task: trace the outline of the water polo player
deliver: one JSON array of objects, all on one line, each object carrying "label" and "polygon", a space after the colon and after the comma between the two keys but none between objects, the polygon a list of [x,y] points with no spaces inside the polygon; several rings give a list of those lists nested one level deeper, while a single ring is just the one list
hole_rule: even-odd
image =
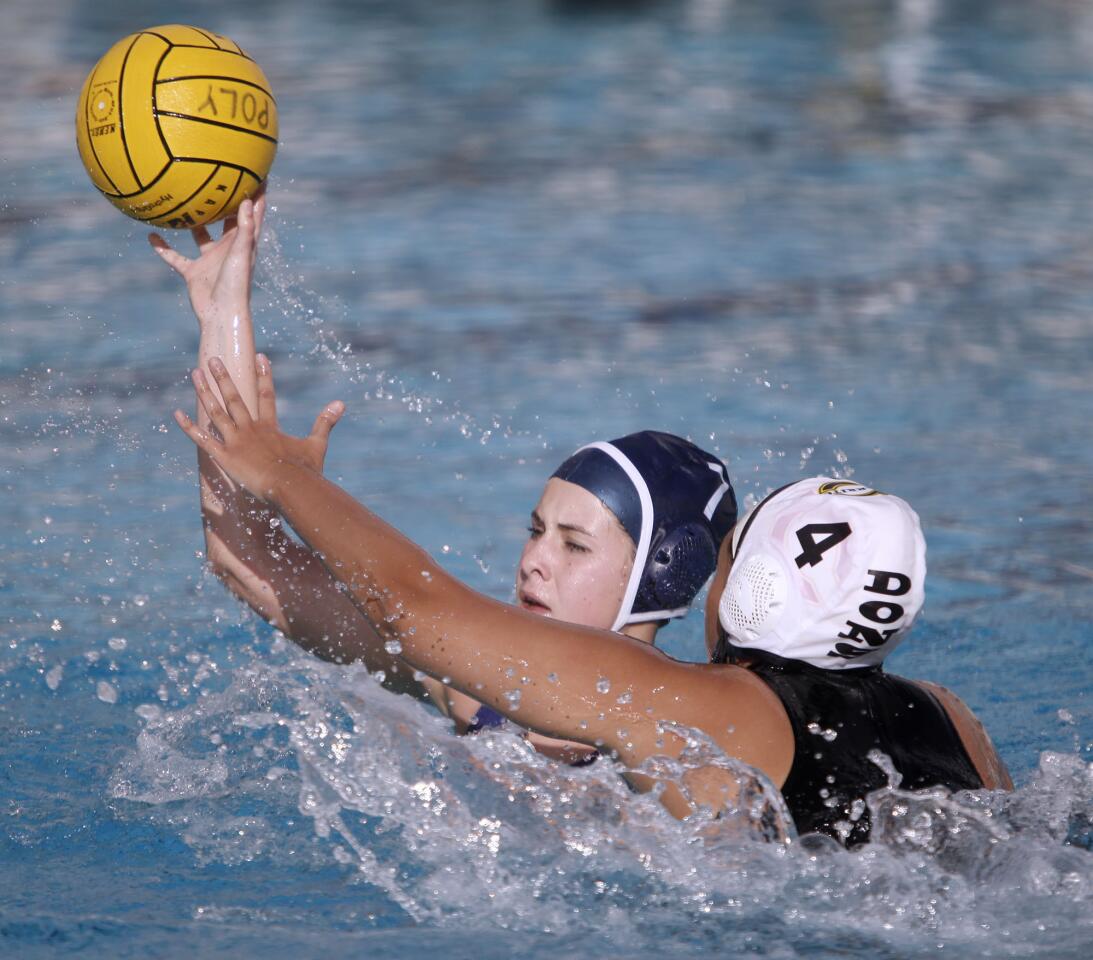
[{"label": "water polo player", "polygon": [[744,665],[776,693],[788,719],[793,740],[792,761],[780,788],[800,832],[825,832],[852,845],[869,838],[870,819],[864,796],[887,783],[886,773],[869,755],[876,749],[888,756],[904,790],[942,785],[950,789],[1013,788],[1009,776],[983,728],[963,702],[943,687],[884,673],[882,663],[905,636],[923,603],[927,553],[918,517],[904,500],[843,479],[809,478],[775,491],[751,510],[723,545],[724,558],[707,599],[706,638],[711,663]]},{"label": "water polo player", "polygon": [[[702,730],[725,755],[756,767],[781,789],[800,832],[820,830],[852,845],[868,838],[866,793],[882,782],[869,755],[878,750],[892,759],[904,787],[1010,788],[1008,773],[976,718],[958,698],[940,688],[885,675],[883,658],[901,641],[922,604],[925,550],[916,514],[899,498],[824,478],[804,479],[769,496],[722,545],[706,613],[712,663],[683,663],[626,636],[539,617],[480,595],[444,571],[428,554],[320,474],[277,425],[270,368],[261,367],[258,417],[253,419],[220,361],[209,364],[226,406],[221,405],[202,371],[194,371],[195,390],[220,439],[176,411],[176,420],[193,442],[235,480],[270,506],[337,572],[358,607],[381,633],[400,643],[404,659],[539,733],[586,743],[618,756],[636,789],[652,789],[658,780],[635,769],[654,756],[678,757],[689,743],[682,728]],[[691,768],[661,764],[660,800],[677,816],[731,809],[737,790],[736,775],[725,766],[709,762]]]},{"label": "water polo player", "polygon": [[[736,500],[723,462],[688,441],[667,433],[644,431],[607,442],[596,442],[580,448],[554,472],[532,514],[528,537],[517,570],[516,596],[518,605],[531,612],[569,622],[617,631],[651,644],[660,625],[687,612],[693,600],[715,569],[719,546],[737,518]],[[456,721],[458,730],[473,730],[502,723],[502,715],[454,690],[426,680],[435,701]],[[540,751],[574,763],[596,755],[587,745],[530,734],[530,739]]]},{"label": "water polo player", "polygon": [[[683,615],[715,567],[719,545],[736,520],[736,502],[723,463],[690,442],[668,434],[647,431],[581,448],[554,472],[532,514],[529,535],[517,569],[516,598],[521,607],[544,616],[619,631],[651,644],[661,623]],[[200,458],[201,499],[209,565],[232,592],[305,649],[336,661],[361,660],[392,689],[432,699],[462,733],[501,723],[501,715],[432,678],[419,681],[361,614],[315,554],[288,535],[265,506],[236,486],[204,454]],[[245,201],[236,220],[227,221],[222,238],[214,241],[204,228],[193,231],[200,255],[193,261],[172,250],[160,236],[152,237],[157,252],[185,279],[201,333],[199,356],[203,366],[214,353],[231,357],[231,373],[247,392],[250,408],[256,406],[255,357],[250,302],[252,271],[266,201],[262,195],[254,205]],[[311,436],[295,448],[316,469],[321,471],[329,433],[342,411],[337,406],[321,413]],[[586,762],[596,754],[589,746],[532,734],[530,738],[540,752],[571,762]]]}]

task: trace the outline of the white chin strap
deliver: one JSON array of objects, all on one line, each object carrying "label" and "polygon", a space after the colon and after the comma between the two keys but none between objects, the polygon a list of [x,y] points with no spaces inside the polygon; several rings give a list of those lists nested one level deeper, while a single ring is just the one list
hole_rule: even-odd
[{"label": "white chin strap", "polygon": [[611,629],[616,633],[629,623],[652,619],[665,619],[664,615],[658,613],[647,616],[643,614],[635,618],[631,613],[647,560],[652,533],[653,515],[652,499],[645,480],[629,458],[610,442],[598,441],[586,445],[578,450],[597,449],[611,457],[626,474],[638,494],[641,507],[641,529],[633,565],[621,605]]}]

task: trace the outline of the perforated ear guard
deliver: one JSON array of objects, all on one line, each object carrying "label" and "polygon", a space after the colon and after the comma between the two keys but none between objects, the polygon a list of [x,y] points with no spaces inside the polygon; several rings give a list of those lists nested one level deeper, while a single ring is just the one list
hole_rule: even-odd
[{"label": "perforated ear guard", "polygon": [[688,606],[709,575],[709,571],[716,566],[717,550],[709,530],[698,523],[686,523],[669,532],[659,543],[654,543],[637,595],[641,604],[652,609],[672,610]]},{"label": "perforated ear guard", "polygon": [[878,665],[901,642],[923,604],[926,567],[926,548],[917,514],[901,498],[843,480],[816,476],[792,483],[768,495],[742,519],[733,535],[733,566],[718,602],[718,618],[728,644],[741,649],[758,650],[825,669],[844,670]]},{"label": "perforated ear guard", "polygon": [[784,569],[778,557],[765,553],[756,553],[747,558],[726,584],[719,602],[718,613],[721,626],[739,645],[747,645],[755,642],[763,635],[776,628],[786,609],[788,586]]}]

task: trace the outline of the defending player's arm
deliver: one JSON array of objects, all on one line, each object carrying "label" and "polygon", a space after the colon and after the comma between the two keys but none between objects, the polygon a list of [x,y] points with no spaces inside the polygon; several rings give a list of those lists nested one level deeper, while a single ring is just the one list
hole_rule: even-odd
[{"label": "defending player's arm", "polygon": [[960,698],[946,688],[934,683],[925,681],[914,681],[920,686],[932,692],[949,716],[968,755],[987,789],[996,790],[1013,790],[1014,786],[1007,767],[995,748],[983,724]]},{"label": "defending player's arm", "polygon": [[[779,786],[790,763],[772,718],[786,722],[770,689],[745,671],[726,666],[723,672],[672,660],[650,646],[613,633],[542,618],[478,594],[445,572],[429,555],[295,455],[291,440],[276,428],[272,386],[261,388],[257,421],[253,420],[219,363],[210,366],[228,408],[222,409],[203,374],[195,372],[195,386],[222,442],[178,412],[175,416],[183,430],[233,477],[275,507],[348,588],[356,604],[383,636],[400,642],[405,660],[433,677],[445,677],[451,685],[538,732],[604,747],[632,768],[653,755],[678,756],[687,742],[662,728],[662,721],[701,728],[727,753],[762,770]],[[682,782],[691,792],[690,803],[675,783],[666,783],[662,801],[676,816],[691,812],[691,802],[719,809],[730,801],[736,780],[727,772],[708,767],[685,774]],[[652,780],[633,778],[640,789],[652,786]],[[259,373],[260,383],[270,375],[265,365]]]},{"label": "defending player's arm", "polygon": [[[199,484],[207,557],[211,568],[230,591],[310,653],[334,661],[362,660],[370,670],[383,669],[388,687],[421,696],[425,694],[406,665],[385,651],[381,640],[332,575],[311,550],[288,535],[275,512],[228,477],[204,452],[199,451]],[[192,260],[176,252],[157,234],[150,239],[155,250],[184,279],[200,329],[199,366],[207,370],[210,356],[224,357],[247,408],[257,410],[256,360],[250,301],[254,263],[265,205],[264,194],[254,203],[243,201],[237,216],[226,221],[223,235],[215,241],[204,227],[192,231],[200,254]],[[297,455],[305,458],[317,471],[322,469],[329,433],[341,415],[342,406],[331,404],[320,414],[309,437],[297,442]],[[199,408],[198,421],[208,429],[208,415]]]}]

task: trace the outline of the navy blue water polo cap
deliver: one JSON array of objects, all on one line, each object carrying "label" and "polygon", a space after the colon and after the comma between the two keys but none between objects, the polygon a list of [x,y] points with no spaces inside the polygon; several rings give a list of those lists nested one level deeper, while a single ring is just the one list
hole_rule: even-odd
[{"label": "navy blue water polo cap", "polygon": [[684,616],[698,592],[715,569],[720,544],[737,519],[736,498],[723,461],[676,435],[644,430],[609,442],[595,442],[580,448],[556,470],[552,476],[579,485],[598,497],[615,515],[636,545],[635,561],[613,630],[631,623],[668,619]]}]

